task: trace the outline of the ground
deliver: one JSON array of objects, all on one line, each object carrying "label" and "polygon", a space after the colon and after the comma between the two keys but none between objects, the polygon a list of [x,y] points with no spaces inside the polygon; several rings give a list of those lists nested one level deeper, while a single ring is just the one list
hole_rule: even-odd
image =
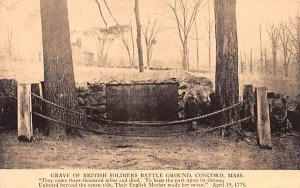
[{"label": "ground", "polygon": [[42,169],[46,168],[55,169],[120,169],[127,170],[131,169],[138,170],[160,170],[225,169],[237,169],[241,170],[258,169],[300,169],[300,134],[296,133],[272,136],[272,150],[264,150],[259,148],[256,143],[256,134],[249,134],[245,140],[237,142],[231,139],[224,139],[220,137],[218,133],[209,133],[202,135],[196,135],[158,138],[120,137],[104,135],[87,135],[83,138],[68,138],[60,139],[44,138],[31,143],[18,142],[16,132],[12,131],[3,131],[0,134],[0,150],[2,149],[0,156],[0,167],[6,169]]}]

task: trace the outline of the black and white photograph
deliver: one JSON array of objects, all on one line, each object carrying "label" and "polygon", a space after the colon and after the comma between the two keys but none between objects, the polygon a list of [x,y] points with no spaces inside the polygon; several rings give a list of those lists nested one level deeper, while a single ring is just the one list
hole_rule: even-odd
[{"label": "black and white photograph", "polygon": [[[191,174],[181,173],[193,170],[238,170],[300,170],[300,0],[0,0],[0,171],[21,169],[26,170],[58,169],[67,170],[75,169],[98,170],[133,170],[143,171],[147,170],[179,172],[165,176],[172,178],[189,178]],[[177,185],[141,183],[133,182],[125,184],[89,184],[85,187],[181,187]],[[231,185],[224,183],[217,186],[211,182],[192,184],[183,181],[178,183],[183,187],[248,187],[242,184]],[[53,184],[46,181],[35,185],[39,187],[79,187],[78,184]],[[239,173],[225,176],[244,177]],[[51,178],[64,177],[58,173]],[[198,177],[207,177],[199,172]],[[213,175],[218,179],[224,175]]]}]

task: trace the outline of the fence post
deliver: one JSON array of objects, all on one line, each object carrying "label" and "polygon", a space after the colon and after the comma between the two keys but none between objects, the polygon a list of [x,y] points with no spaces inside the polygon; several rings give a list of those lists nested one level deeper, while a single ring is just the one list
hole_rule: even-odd
[{"label": "fence post", "polygon": [[270,124],[269,109],[267,97],[267,91],[266,87],[259,87],[257,88],[256,89],[256,95],[257,115],[257,127],[258,143],[261,148],[266,149],[271,149],[271,135]]},{"label": "fence post", "polygon": [[[246,100],[243,104],[242,118],[246,118],[250,116],[254,116],[255,114],[254,107],[255,103],[255,99],[254,98],[249,100],[246,99],[248,99],[254,97],[253,85],[244,85],[243,98],[243,100]],[[242,123],[242,127],[246,130],[253,131],[255,130],[254,120],[252,118],[251,121],[247,121],[246,123]]]},{"label": "fence post", "polygon": [[33,131],[32,124],[31,107],[32,109],[31,100],[31,84],[27,84],[21,83],[22,84],[18,84],[18,140],[21,141],[32,141]]}]

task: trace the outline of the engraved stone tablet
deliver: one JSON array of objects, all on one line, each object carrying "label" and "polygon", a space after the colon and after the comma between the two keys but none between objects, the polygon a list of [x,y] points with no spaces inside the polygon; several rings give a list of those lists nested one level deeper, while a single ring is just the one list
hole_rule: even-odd
[{"label": "engraved stone tablet", "polygon": [[178,83],[161,83],[159,84],[118,84],[120,85],[109,84],[106,86],[107,106],[107,113],[108,119],[122,121],[161,121],[174,120],[178,119]]}]

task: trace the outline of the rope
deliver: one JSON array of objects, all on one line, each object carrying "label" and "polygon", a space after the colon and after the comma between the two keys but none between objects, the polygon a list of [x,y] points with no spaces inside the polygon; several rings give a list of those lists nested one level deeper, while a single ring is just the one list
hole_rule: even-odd
[{"label": "rope", "polygon": [[216,130],[225,128],[229,127],[233,125],[239,124],[243,122],[247,121],[255,117],[256,116],[251,116],[244,118],[234,122],[223,125],[216,127],[206,129],[198,131],[194,131],[193,133],[199,133],[204,131],[205,132],[211,132]]},{"label": "rope", "polygon": [[[255,97],[251,97],[243,101],[237,103],[229,107],[225,108],[222,109],[215,112],[200,116],[192,118],[180,120],[170,121],[166,122],[156,121],[150,122],[130,121],[117,121],[101,119],[101,121],[102,121],[109,124],[120,125],[126,125],[145,126],[160,126],[175,125],[187,123],[195,121],[209,117],[214,115],[231,109],[241,105],[245,102],[254,98]],[[85,117],[89,118],[93,118],[93,116],[83,114],[79,112],[74,111],[56,104],[41,97],[33,93],[30,93],[35,97],[36,97],[45,102],[49,104],[53,105],[57,107],[65,110],[72,113]]]},{"label": "rope", "polygon": [[129,121],[119,121],[105,120],[108,124],[123,125],[139,125],[144,126],[142,125],[149,126],[156,126],[171,125],[175,125],[180,124],[187,123],[198,120],[206,118],[222,112],[229,110],[238,106],[242,104],[248,100],[252,99],[252,97],[245,100],[235,104],[229,107],[221,109],[221,110],[215,112],[200,116],[192,118],[180,120],[165,122],[147,122]]},{"label": "rope", "polygon": [[43,101],[54,106],[67,111],[71,113],[72,113],[85,117],[89,118],[93,118],[93,116],[88,115],[75,111],[69,109],[65,107],[61,106],[57,104],[42,98],[42,97],[39,96],[33,93],[31,93],[33,96],[41,100],[42,101]]},{"label": "rope", "polygon": [[[92,131],[87,129],[86,129],[82,127],[78,127],[72,124],[67,123],[57,120],[53,118],[51,118],[49,117],[36,112],[31,112],[31,113],[40,117],[47,120],[63,125],[67,126],[81,130],[86,131]],[[96,133],[101,133],[97,131],[98,132],[93,132]]]},{"label": "rope", "polygon": [[[129,134],[118,134],[100,131],[98,130],[92,130],[81,127],[78,127],[74,125],[57,120],[46,116],[36,112],[31,112],[31,113],[47,120],[52,121],[59,124],[71,127],[76,129],[90,132],[98,134],[110,135],[112,136],[131,137],[146,137],[144,138],[151,137],[176,137],[180,136],[178,133],[176,134],[154,135],[149,136],[147,135],[140,135],[140,136]],[[225,128],[241,123],[253,118],[255,116],[250,116],[239,120],[235,122],[230,123],[216,127],[204,129],[202,130],[190,132],[186,132],[180,134],[182,135],[190,135],[193,133],[206,133],[211,132],[216,130]],[[97,125],[100,127],[98,124]]]}]

